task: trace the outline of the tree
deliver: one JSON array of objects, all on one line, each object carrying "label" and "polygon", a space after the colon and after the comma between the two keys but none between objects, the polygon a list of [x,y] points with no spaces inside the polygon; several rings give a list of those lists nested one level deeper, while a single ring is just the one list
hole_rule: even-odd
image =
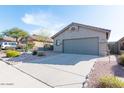
[{"label": "tree", "polygon": [[4,36],[9,36],[16,39],[17,44],[19,45],[19,39],[24,38],[28,36],[28,33],[25,31],[19,28],[15,27],[16,28],[12,28],[8,30],[7,29],[4,33],[3,31]]},{"label": "tree", "polygon": [[0,33],[0,40],[3,40],[3,35],[4,34]]},{"label": "tree", "polygon": [[47,39],[50,38],[51,32],[50,34],[51,30],[47,29],[43,28],[45,29],[40,29],[38,32],[37,40],[44,42],[46,42]]}]

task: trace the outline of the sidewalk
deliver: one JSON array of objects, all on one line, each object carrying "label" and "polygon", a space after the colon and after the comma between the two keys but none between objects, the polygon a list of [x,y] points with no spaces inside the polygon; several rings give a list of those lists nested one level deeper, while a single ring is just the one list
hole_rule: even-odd
[{"label": "sidewalk", "polygon": [[2,87],[9,88],[13,88],[11,87],[16,88],[17,87],[18,88],[22,87],[20,88],[27,88],[25,87],[30,88],[46,88],[50,87],[45,84],[27,75],[22,72],[21,72],[18,70],[12,67],[10,66],[12,65],[7,65],[7,64],[1,61],[0,62],[0,89]]}]

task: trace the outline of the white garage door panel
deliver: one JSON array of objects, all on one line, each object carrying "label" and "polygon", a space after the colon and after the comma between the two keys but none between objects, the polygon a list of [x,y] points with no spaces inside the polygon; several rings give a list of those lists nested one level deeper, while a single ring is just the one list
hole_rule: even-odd
[{"label": "white garage door panel", "polygon": [[63,41],[63,52],[65,53],[69,53],[82,54],[97,55],[99,54],[99,49],[98,38],[96,37],[92,37],[94,38],[87,38],[73,39],[67,39]]}]

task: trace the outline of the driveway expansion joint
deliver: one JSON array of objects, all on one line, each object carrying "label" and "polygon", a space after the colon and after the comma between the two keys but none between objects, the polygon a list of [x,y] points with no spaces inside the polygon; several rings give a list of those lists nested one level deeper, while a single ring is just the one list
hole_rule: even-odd
[{"label": "driveway expansion joint", "polygon": [[57,70],[68,73],[73,74],[78,76],[85,77],[85,76],[75,73],[68,71],[57,68],[45,65],[43,66],[48,67],[49,67],[49,68]]}]

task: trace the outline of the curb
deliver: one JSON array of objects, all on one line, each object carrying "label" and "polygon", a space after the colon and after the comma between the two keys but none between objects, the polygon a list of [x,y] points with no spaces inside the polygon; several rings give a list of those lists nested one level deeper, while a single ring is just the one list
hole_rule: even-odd
[{"label": "curb", "polygon": [[94,62],[93,68],[92,66],[90,73],[89,71],[89,73],[86,77],[85,79],[86,79],[84,83],[83,81],[83,85],[82,88],[88,88],[88,83],[90,74],[93,72],[95,64],[96,64],[97,60]]}]

